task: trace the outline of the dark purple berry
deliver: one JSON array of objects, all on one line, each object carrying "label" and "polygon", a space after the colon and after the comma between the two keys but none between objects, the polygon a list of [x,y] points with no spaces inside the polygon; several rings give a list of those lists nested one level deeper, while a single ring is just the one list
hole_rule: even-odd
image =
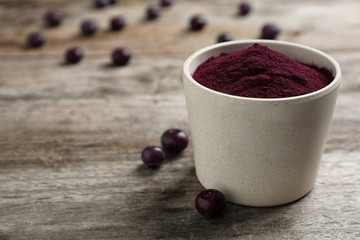
[{"label": "dark purple berry", "polygon": [[119,17],[114,17],[110,19],[110,29],[113,31],[118,31],[122,29],[126,26],[126,22],[124,18],[121,16],[117,16]]},{"label": "dark purple berry", "polygon": [[186,148],[188,144],[188,138],[187,134],[183,131],[179,129],[170,129],[166,131],[162,135],[161,139],[161,143],[164,149],[168,152],[172,154],[178,154]]},{"label": "dark purple berry", "polygon": [[63,19],[63,15],[58,11],[54,9],[50,9],[45,13],[44,18],[45,23],[49,26],[52,27],[60,25]]},{"label": "dark purple berry", "polygon": [[279,27],[277,25],[273,24],[267,24],[263,26],[262,30],[262,34],[261,38],[266,39],[274,39],[279,35],[281,31]]},{"label": "dark purple berry", "polygon": [[251,10],[251,6],[250,3],[246,2],[242,2],[239,6],[239,15],[243,15],[242,16],[249,14]]},{"label": "dark purple berry", "polygon": [[163,150],[161,147],[153,146],[149,146],[144,149],[143,150],[141,156],[142,160],[146,166],[147,165],[150,168],[157,168],[163,163],[165,159],[165,155]]},{"label": "dark purple berry", "polygon": [[84,55],[82,49],[78,47],[74,47],[69,49],[65,52],[65,61],[70,64],[74,64],[80,62]]},{"label": "dark purple berry", "polygon": [[173,0],[160,0],[160,6],[164,7],[168,7],[172,5],[173,4]]},{"label": "dark purple berry", "polygon": [[35,48],[37,48],[43,46],[46,40],[43,34],[39,32],[31,32],[27,37],[27,43],[28,47]]},{"label": "dark purple berry", "polygon": [[90,36],[95,34],[97,30],[98,27],[96,22],[93,20],[83,20],[80,26],[81,31],[84,36]]},{"label": "dark purple berry", "polygon": [[129,49],[125,48],[118,48],[114,50],[112,54],[112,58],[113,64],[118,66],[122,66],[126,65],[129,61],[131,57],[131,51]]},{"label": "dark purple berry", "polygon": [[146,10],[146,17],[148,20],[152,20],[157,19],[160,15],[160,9],[156,6],[149,6]]},{"label": "dark purple berry", "polygon": [[113,5],[117,3],[117,0],[109,0],[109,4]]},{"label": "dark purple berry", "polygon": [[110,0],[93,0],[93,3],[94,7],[99,8],[103,8],[110,4],[109,1]]},{"label": "dark purple berry", "polygon": [[224,210],[226,206],[226,202],[227,202],[225,197],[220,191],[213,189],[208,189],[202,191],[196,196],[195,203],[196,208],[198,212],[207,217],[214,217],[218,215]]},{"label": "dark purple berry", "polygon": [[219,43],[223,42],[232,41],[233,39],[232,35],[231,35],[228,33],[222,33],[224,34],[220,34],[217,39],[218,44]]},{"label": "dark purple berry", "polygon": [[203,29],[207,23],[207,21],[204,16],[200,15],[197,15],[193,16],[190,20],[190,29],[194,31],[199,31]]}]

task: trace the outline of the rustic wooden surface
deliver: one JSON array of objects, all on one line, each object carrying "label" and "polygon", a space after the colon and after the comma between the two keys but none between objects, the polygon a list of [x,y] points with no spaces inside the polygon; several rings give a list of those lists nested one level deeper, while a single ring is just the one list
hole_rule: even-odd
[{"label": "rustic wooden surface", "polygon": [[[212,0],[194,1],[178,0],[174,6],[164,11],[160,19],[153,22],[143,22],[144,8],[157,1],[122,0],[115,6],[100,10],[93,9],[89,0],[0,0],[0,239],[254,239],[360,239],[360,106],[359,95],[360,87],[359,0],[334,1],[272,0],[251,1],[255,10],[247,17],[236,17],[237,0],[219,1]],[[229,204],[225,213],[219,219],[207,220],[197,213],[193,205],[193,197],[202,188],[195,175],[192,148],[188,147],[182,155],[167,162],[158,170],[148,169],[141,164],[140,153],[146,145],[159,145],[162,132],[172,126],[189,131],[181,78],[181,68],[186,57],[195,50],[214,43],[217,34],[228,30],[237,39],[258,38],[261,26],[266,22],[275,22],[284,30],[279,39],[310,45],[329,53],[340,62],[343,72],[343,80],[328,141],[315,188],[308,196],[292,204],[271,208],[252,208]],[[132,49],[134,58],[129,66],[118,68],[109,66],[109,53],[117,46],[126,46]],[[44,27],[42,17],[44,10],[54,6],[65,13],[66,19],[61,27],[52,29]],[[75,66],[63,65],[63,50],[76,44],[85,50],[86,56],[80,64]],[[85,18],[94,18],[100,23],[101,31],[95,37],[83,38],[78,35],[78,23]],[[37,51],[24,48],[24,39],[27,33],[39,29],[47,36],[48,43]],[[187,31],[188,18],[195,13],[204,13],[210,23],[204,31],[197,33]],[[109,16],[123,14],[128,20],[128,27],[120,33],[111,33],[106,28]]]}]

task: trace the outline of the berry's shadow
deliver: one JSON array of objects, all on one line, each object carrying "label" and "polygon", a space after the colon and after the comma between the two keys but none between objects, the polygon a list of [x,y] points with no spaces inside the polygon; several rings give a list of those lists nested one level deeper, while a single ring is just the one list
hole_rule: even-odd
[{"label": "berry's shadow", "polygon": [[[91,35],[86,35],[82,34],[79,30],[79,32],[74,34],[72,38],[78,40],[93,40],[97,38],[97,37],[103,33],[103,31],[98,30],[98,31]],[[106,32],[105,30],[104,32]]]},{"label": "berry's shadow", "polygon": [[104,11],[107,7],[108,6],[98,7],[92,4],[90,4],[84,9],[87,10],[89,12],[97,12]]},{"label": "berry's shadow", "polygon": [[143,17],[139,19],[138,23],[141,24],[153,24],[157,22],[158,22],[159,19],[148,19],[147,17]]},{"label": "berry's shadow", "polygon": [[237,12],[236,11],[233,15],[234,18],[239,19],[245,19],[250,17],[251,15],[252,14],[248,14],[242,15]]},{"label": "berry's shadow", "polygon": [[45,23],[43,23],[41,27],[46,30],[53,31],[58,29],[61,28],[61,24],[54,26],[49,25]]},{"label": "berry's shadow", "polygon": [[277,38],[267,38],[262,35],[258,35],[257,39],[266,40],[277,40]]},{"label": "berry's shadow", "polygon": [[189,27],[185,28],[183,28],[181,32],[183,34],[189,35],[191,34],[195,34],[193,35],[197,34],[201,34],[204,30],[194,30]]},{"label": "berry's shadow", "polygon": [[124,31],[125,30],[125,26],[123,29],[117,30],[113,30],[109,28],[103,31],[104,34],[111,34],[120,33]]},{"label": "berry's shadow", "polygon": [[28,51],[34,51],[39,50],[43,48],[43,46],[37,47],[31,47],[26,44],[22,44],[19,46],[21,50]]},{"label": "berry's shadow", "polygon": [[261,34],[260,34],[258,35],[253,39],[267,40],[271,40],[272,39],[266,38]]},{"label": "berry's shadow", "polygon": [[59,62],[59,66],[68,67],[72,67],[77,65],[81,63],[74,63],[76,64],[72,63],[69,63],[63,60],[64,61]]},{"label": "berry's shadow", "polygon": [[108,63],[104,63],[99,66],[103,69],[109,69],[107,70],[114,69],[120,69],[126,66],[119,66],[114,64],[110,62],[106,62]]},{"label": "berry's shadow", "polygon": [[182,158],[184,154],[183,152],[182,152],[178,154],[173,154],[166,151],[165,150],[166,162],[170,162],[178,160]]},{"label": "berry's shadow", "polygon": [[134,174],[137,176],[142,177],[146,177],[153,176],[157,174],[161,168],[161,166],[158,168],[150,168],[145,165],[146,164],[141,164],[134,170]]},{"label": "berry's shadow", "polygon": [[113,36],[117,36],[117,34],[122,34],[125,30],[126,32],[126,27],[122,28],[124,29],[116,30],[112,30],[109,26],[108,28],[103,30],[102,32],[101,30],[101,35],[104,36],[108,37]]},{"label": "berry's shadow", "polygon": [[85,39],[89,39],[93,36],[95,35],[95,34],[91,36],[86,36],[81,33],[77,33],[73,35],[74,40],[75,39],[80,39],[78,40],[83,39],[81,40]]}]

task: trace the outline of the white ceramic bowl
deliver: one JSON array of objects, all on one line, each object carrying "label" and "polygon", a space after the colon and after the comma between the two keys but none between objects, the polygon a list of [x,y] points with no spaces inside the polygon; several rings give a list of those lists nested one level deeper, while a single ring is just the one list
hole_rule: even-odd
[{"label": "white ceramic bowl", "polygon": [[[229,201],[234,203],[251,206],[276,206],[294,201],[305,195],[313,188],[326,141],[329,127],[331,121],[341,79],[341,72],[339,64],[330,56],[318,50],[302,45],[280,41],[266,40],[242,40],[217,44],[201,49],[190,56],[184,64],[183,73],[183,81],[193,146],[196,174],[201,184],[206,188],[214,188],[222,191]],[[303,95],[285,98],[253,98],[234,96],[218,92],[205,87],[194,80],[192,76],[198,66],[210,57],[245,49],[255,44],[259,43],[303,63],[327,68],[332,72],[334,79],[329,85],[317,91]]]}]

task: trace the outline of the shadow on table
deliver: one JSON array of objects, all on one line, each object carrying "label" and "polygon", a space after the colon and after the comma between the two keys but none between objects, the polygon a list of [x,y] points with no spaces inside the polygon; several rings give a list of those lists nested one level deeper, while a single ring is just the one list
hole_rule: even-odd
[{"label": "shadow on table", "polygon": [[[126,205],[133,205],[134,211],[127,213],[126,225],[132,226],[132,230],[128,234],[129,239],[136,238],[140,239],[147,237],[165,239],[177,238],[186,239],[204,239],[208,238],[219,239],[227,239],[231,237],[236,237],[249,235],[266,234],[281,230],[283,232],[289,230],[293,226],[294,216],[289,215],[288,212],[296,203],[289,204],[276,207],[259,208],[242,206],[230,203],[222,214],[216,218],[212,219],[205,218],[196,211],[194,204],[194,199],[198,191],[202,190],[202,187],[198,181],[193,167],[166,174],[176,174],[182,176],[176,177],[177,181],[171,181],[165,182],[153,181],[158,185],[145,191],[140,198],[127,200]],[[145,177],[154,178],[157,174],[161,174],[165,169],[150,171],[144,166],[140,166],[135,171]]]}]

